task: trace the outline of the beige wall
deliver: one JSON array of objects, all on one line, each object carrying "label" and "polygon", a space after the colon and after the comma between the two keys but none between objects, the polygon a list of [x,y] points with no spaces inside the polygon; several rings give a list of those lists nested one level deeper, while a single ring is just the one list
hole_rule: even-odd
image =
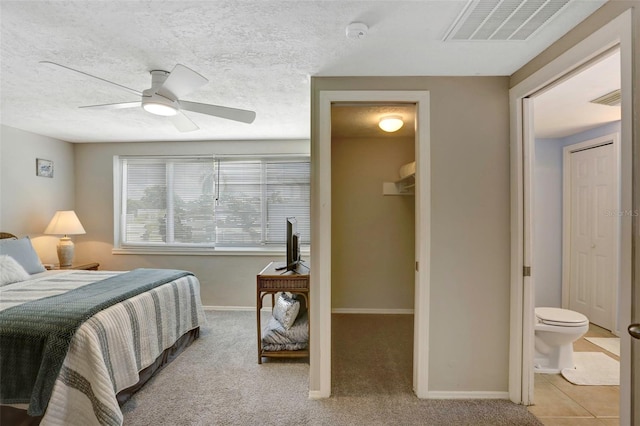
[{"label": "beige wall", "polygon": [[[0,141],[0,230],[22,236],[28,235],[32,238],[33,244],[43,263],[58,263],[55,246],[59,238],[50,236],[43,236],[43,232],[56,210],[67,210],[75,208],[75,175],[73,145],[67,142],[27,132],[7,126],[1,126]],[[54,178],[48,178],[36,176],[36,157],[54,161]]]},{"label": "beige wall", "polygon": [[[345,78],[312,78],[312,163],[318,154],[319,93],[323,90],[426,90],[430,91],[431,143],[431,290],[429,344],[429,390],[455,392],[508,392],[510,251],[509,228],[510,221],[508,77],[345,77]],[[310,385],[312,390],[319,389],[320,378],[319,367],[316,362],[311,368]],[[312,167],[314,179],[318,179],[318,167]],[[313,358],[319,355],[312,346]],[[312,299],[312,307],[319,308]]]},{"label": "beige wall", "polygon": [[75,144],[76,168],[76,209],[88,234],[76,238],[76,257],[83,260],[101,262],[101,269],[124,270],[140,267],[185,269],[193,272],[200,279],[202,301],[205,306],[255,307],[255,296],[256,274],[271,261],[282,261],[285,253],[260,256],[244,255],[113,255],[112,251],[114,238],[113,183],[113,155],[228,154],[309,153],[309,141],[226,141],[210,142],[104,143]]},{"label": "beige wall", "polygon": [[332,309],[376,309],[381,310],[414,309],[414,214],[415,196],[383,196],[381,183],[399,180],[398,172],[401,165],[415,160],[415,143],[413,138],[334,139],[331,146],[332,160]]}]

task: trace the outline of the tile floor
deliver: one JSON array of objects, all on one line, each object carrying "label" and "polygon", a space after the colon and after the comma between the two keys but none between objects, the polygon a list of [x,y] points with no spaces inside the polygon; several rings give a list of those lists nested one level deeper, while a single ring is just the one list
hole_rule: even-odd
[{"label": "tile floor", "polygon": [[[529,407],[529,411],[533,414],[546,426],[619,426],[619,386],[576,386],[564,379],[561,375],[535,374],[534,397],[535,405]],[[619,357],[582,338],[574,343],[574,351],[602,352],[619,361]],[[617,337],[608,331],[592,324],[585,337]]]}]

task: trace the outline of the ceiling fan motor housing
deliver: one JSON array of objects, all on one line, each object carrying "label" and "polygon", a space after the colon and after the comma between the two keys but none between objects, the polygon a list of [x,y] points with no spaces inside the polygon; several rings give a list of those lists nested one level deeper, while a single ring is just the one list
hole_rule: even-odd
[{"label": "ceiling fan motor housing", "polygon": [[160,70],[154,70],[150,72],[152,76],[152,87],[143,91],[142,101],[141,102],[144,110],[153,114],[164,116],[172,116],[177,114],[180,108],[178,101],[158,94],[157,91],[163,84],[169,75],[169,72]]}]

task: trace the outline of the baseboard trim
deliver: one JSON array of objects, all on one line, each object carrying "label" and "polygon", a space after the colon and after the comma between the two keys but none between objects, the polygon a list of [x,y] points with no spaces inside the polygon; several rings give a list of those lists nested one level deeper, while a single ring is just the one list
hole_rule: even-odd
[{"label": "baseboard trim", "polygon": [[427,399],[509,399],[509,392],[502,392],[480,391],[429,391],[427,394]]},{"label": "baseboard trim", "polygon": [[414,314],[414,309],[380,309],[372,308],[374,309],[366,308],[333,308],[331,313],[344,314]]},{"label": "baseboard trim", "polygon": [[311,391],[310,389],[309,394],[309,399],[315,400],[324,399],[328,398],[328,396],[324,396],[321,391]]},{"label": "baseboard trim", "polygon": [[257,307],[253,306],[203,306],[204,311],[255,311]]},{"label": "baseboard trim", "polygon": [[[346,314],[389,314],[387,315],[396,314],[403,314],[414,315],[414,309],[387,309],[353,308],[334,308],[331,313]],[[204,311],[255,311],[255,306],[203,306]],[[262,308],[263,311],[271,311],[270,305]]]}]

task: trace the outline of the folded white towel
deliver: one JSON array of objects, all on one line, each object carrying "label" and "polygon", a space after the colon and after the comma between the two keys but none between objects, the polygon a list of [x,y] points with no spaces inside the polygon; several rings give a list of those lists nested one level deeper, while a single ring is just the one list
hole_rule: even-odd
[{"label": "folded white towel", "polygon": [[400,178],[403,179],[407,177],[408,176],[415,174],[416,170],[416,163],[414,160],[413,162],[406,164],[402,166],[401,167],[399,171]]}]

